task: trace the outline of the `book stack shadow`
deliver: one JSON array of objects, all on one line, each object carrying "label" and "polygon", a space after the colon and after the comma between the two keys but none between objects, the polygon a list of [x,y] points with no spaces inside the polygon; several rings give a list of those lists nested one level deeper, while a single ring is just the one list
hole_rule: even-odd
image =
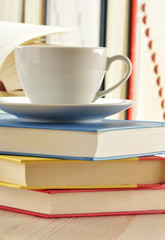
[{"label": "book stack shadow", "polygon": [[117,120],[106,119],[98,123],[88,123],[84,124],[78,123],[69,124],[55,123],[40,123],[24,122],[11,115],[3,112],[0,116],[0,209],[50,218],[57,217],[69,217],[114,215],[135,214],[160,213],[165,212],[165,157],[162,156],[165,152],[165,123],[161,122]]}]

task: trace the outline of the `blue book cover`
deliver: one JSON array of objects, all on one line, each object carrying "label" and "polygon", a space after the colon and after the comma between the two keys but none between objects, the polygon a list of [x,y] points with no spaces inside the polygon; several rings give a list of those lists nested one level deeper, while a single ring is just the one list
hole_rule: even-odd
[{"label": "blue book cover", "polygon": [[[0,133],[1,137],[0,142],[0,153],[4,154],[23,155],[49,157],[67,159],[94,160],[107,160],[114,159],[135,157],[152,155],[165,153],[165,122],[140,121],[124,120],[116,120],[106,119],[99,123],[73,124],[34,123],[30,122],[24,122],[9,114],[5,113],[0,115]],[[17,136],[12,136],[11,129],[16,129],[15,134]],[[36,130],[40,130],[40,137],[38,140]],[[47,137],[47,132],[49,132],[51,137]],[[65,136],[65,132],[69,133],[70,135]],[[24,144],[23,149],[18,147]],[[59,134],[56,136],[56,131]],[[30,131],[34,129],[34,132]],[[48,130],[50,131],[42,131],[44,130]],[[25,144],[24,143],[25,138],[26,139]],[[27,139],[29,140],[27,145]]]},{"label": "blue book cover", "polygon": [[104,121],[95,123],[65,123],[42,123],[30,122],[22,121],[17,118],[14,116],[7,113],[1,113],[0,116],[0,127],[24,128],[45,129],[59,130],[76,131],[94,132],[113,131],[131,129],[161,127],[165,127],[165,122],[142,121],[124,120],[105,119]]}]

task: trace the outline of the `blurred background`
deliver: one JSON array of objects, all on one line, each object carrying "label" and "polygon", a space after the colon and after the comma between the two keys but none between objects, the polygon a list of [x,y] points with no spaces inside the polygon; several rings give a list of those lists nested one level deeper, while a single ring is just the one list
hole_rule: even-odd
[{"label": "blurred background", "polygon": [[[146,120],[161,121],[165,121],[165,99],[164,95],[165,77],[165,69],[164,65],[165,59],[165,32],[164,28],[165,16],[164,12],[165,4],[165,0],[0,0],[0,21],[7,21],[56,26],[71,28],[72,32],[65,34],[61,34],[50,37],[50,41],[54,42],[58,45],[75,46],[102,46],[107,47],[109,56],[117,54],[123,54],[129,57],[133,66],[133,71],[129,81],[106,96],[107,98],[128,99],[133,99],[135,102],[134,106],[127,111],[114,115],[113,118],[126,119]],[[120,79],[124,73],[125,67],[120,61],[112,65],[109,72],[106,74],[102,88],[106,88],[112,85]]]}]

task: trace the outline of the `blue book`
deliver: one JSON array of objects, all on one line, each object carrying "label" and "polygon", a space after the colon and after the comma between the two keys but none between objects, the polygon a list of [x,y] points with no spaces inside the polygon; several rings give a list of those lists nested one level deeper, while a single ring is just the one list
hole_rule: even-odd
[{"label": "blue book", "polygon": [[116,120],[106,119],[102,122],[98,123],[80,124],[54,124],[23,122],[12,115],[5,113],[0,114],[0,154],[35,156],[50,157],[64,159],[95,160],[104,160],[135,157],[161,154],[165,153],[165,122],[136,121],[122,120]]}]

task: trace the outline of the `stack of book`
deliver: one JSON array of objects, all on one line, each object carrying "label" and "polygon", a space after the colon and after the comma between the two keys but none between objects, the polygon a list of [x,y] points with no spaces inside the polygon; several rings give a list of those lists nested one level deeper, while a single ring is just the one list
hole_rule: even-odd
[{"label": "stack of book", "polygon": [[165,153],[165,123],[161,122],[149,122],[106,119],[99,123],[74,124],[40,123],[24,122],[11,115],[3,112],[0,117],[0,208],[49,218],[56,217],[91,216],[129,214],[154,213],[165,212],[165,176],[164,172],[165,166],[165,158],[161,154]]}]

